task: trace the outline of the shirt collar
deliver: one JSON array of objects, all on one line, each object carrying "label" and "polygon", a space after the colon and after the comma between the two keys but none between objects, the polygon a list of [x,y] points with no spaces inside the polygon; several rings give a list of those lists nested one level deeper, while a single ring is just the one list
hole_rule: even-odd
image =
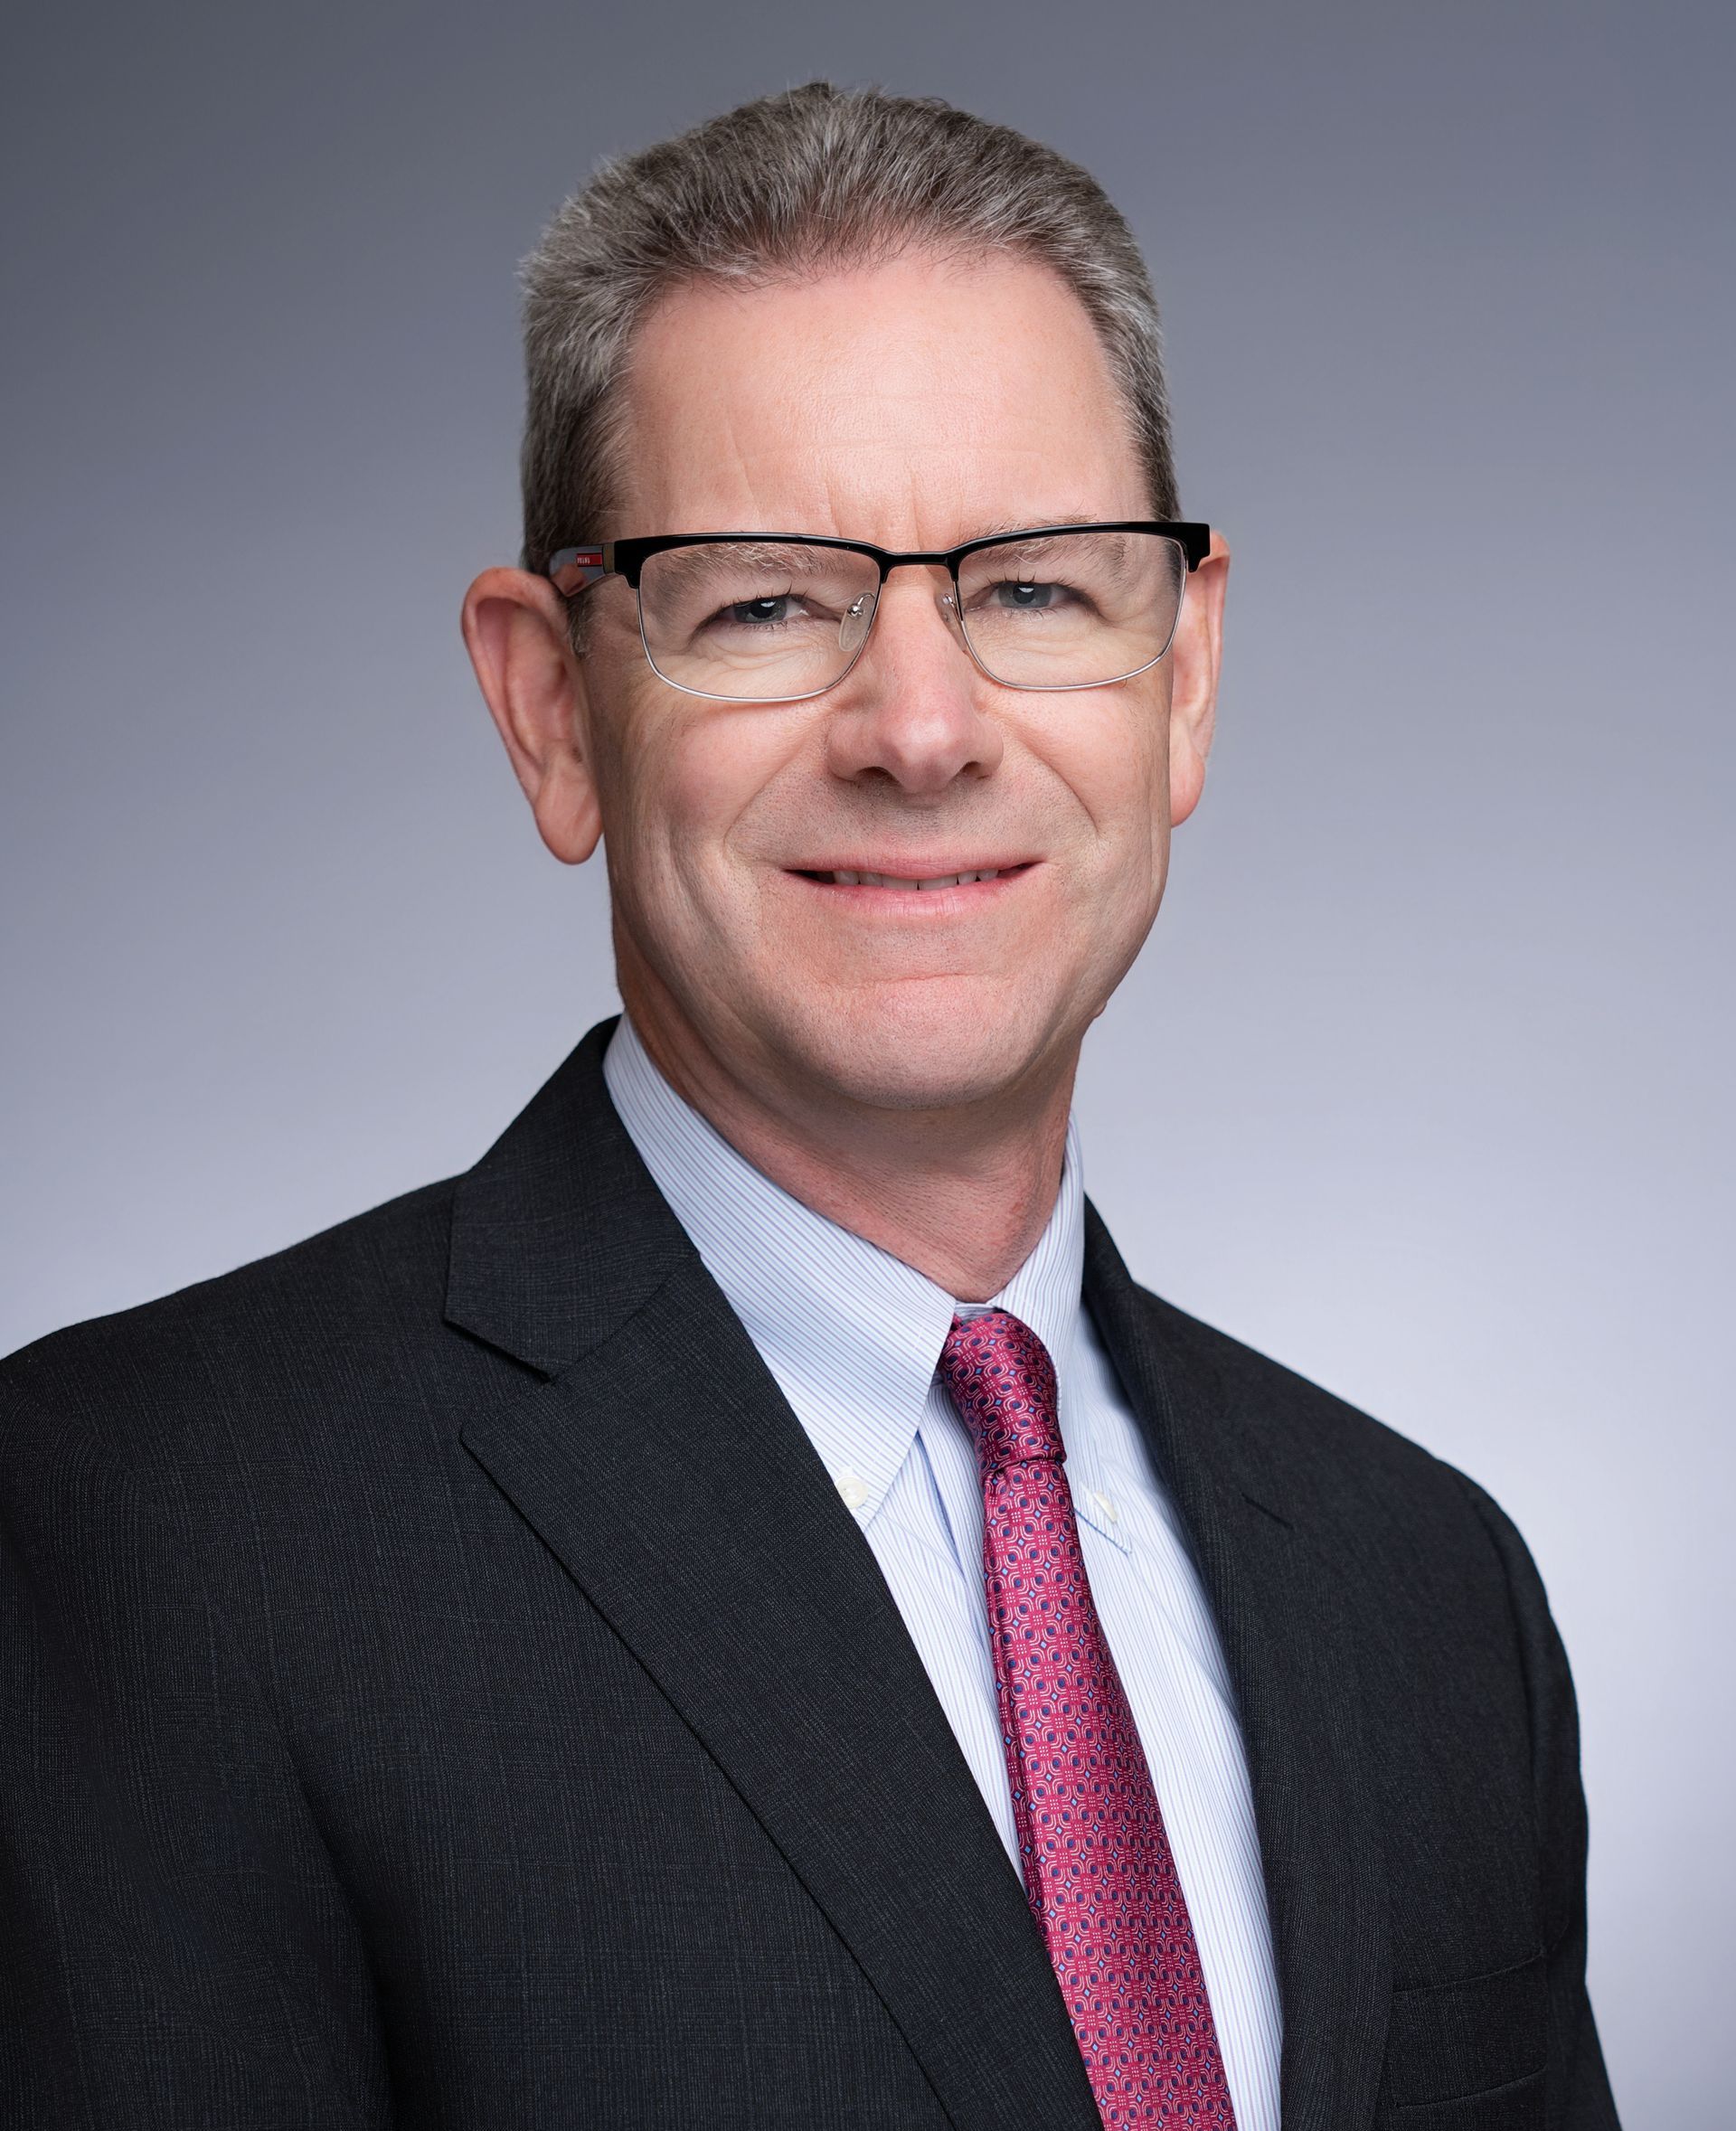
[{"label": "shirt collar", "polygon": [[1083,1255],[1082,1188],[1077,1129],[1070,1119],[1061,1183],[1052,1214],[1031,1255],[990,1304],[961,1305],[920,1272],[797,1201],[754,1167],[667,1084],[624,1014],[605,1054],[603,1069],[610,1098],[646,1167],[778,1381],[835,1480],[853,1475],[862,1489],[858,1513],[871,1518],[910,1450],[953,1315],[999,1306],[1019,1317],[1041,1336],[1057,1368],[1064,1435],[1081,1294]]}]

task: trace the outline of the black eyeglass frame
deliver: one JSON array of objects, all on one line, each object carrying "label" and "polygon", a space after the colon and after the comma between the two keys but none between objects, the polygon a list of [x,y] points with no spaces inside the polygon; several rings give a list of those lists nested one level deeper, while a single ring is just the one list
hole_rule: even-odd
[{"label": "black eyeglass frame", "polygon": [[[944,566],[951,579],[956,613],[960,564],[981,551],[1060,535],[1098,533],[1136,533],[1167,537],[1182,549],[1189,575],[1198,568],[1210,552],[1211,527],[1205,523],[1186,521],[1120,521],[1055,524],[981,536],[945,551],[892,552],[868,542],[833,536],[750,531],[641,536],[563,548],[550,557],[545,573],[563,597],[571,600],[613,574],[621,576],[637,597],[644,563],[656,554],[674,548],[756,542],[845,551],[861,554],[874,561],[880,575],[875,604],[892,570],[906,566]],[[1023,684],[1003,681],[985,666],[959,618],[965,646],[974,662],[998,684],[1043,693],[1061,693],[1117,684],[1156,665],[1173,644],[1173,633],[1163,652],[1132,673],[1100,682],[1056,684]],[[803,701],[835,687],[854,666],[869,639],[865,634],[846,668],[823,688],[797,697],[768,700]],[[645,636],[642,607],[639,615],[641,641],[650,664],[666,684],[697,696],[706,693],[673,680],[657,667]]]}]

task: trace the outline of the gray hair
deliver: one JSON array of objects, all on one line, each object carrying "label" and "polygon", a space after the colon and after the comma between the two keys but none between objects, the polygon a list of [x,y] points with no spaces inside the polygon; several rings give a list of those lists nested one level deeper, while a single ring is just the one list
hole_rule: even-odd
[{"label": "gray hair", "polygon": [[1131,416],[1156,516],[1178,517],[1157,309],[1143,259],[1126,221],[1089,173],[1045,146],[935,99],[913,99],[817,81],[742,105],[676,137],[609,162],[558,213],[524,268],[527,410],[523,449],[524,567],[540,572],[560,546],[604,538],[621,416],[620,383],[637,326],[663,295],[691,282],[760,286],[891,257],[912,246],[956,257],[1019,255],[1049,266],[1075,294],[1090,319]]}]

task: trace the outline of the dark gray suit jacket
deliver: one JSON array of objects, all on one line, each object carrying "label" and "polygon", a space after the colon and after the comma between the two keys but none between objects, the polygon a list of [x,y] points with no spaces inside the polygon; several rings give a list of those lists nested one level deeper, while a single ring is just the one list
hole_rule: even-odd
[{"label": "dark gray suit jacket", "polygon": [[[1097,2118],[1062,2006],[1019,1886],[861,1532],[618,1123],[599,1073],[607,1027],[594,1031],[478,1166],[224,1278],[44,1340],[0,1365],[0,2119],[13,2131],[614,2126],[1090,2128]],[[1534,1570],[1513,1526],[1471,1483],[1354,1410],[1137,1287],[1092,1216],[1087,1297],[1194,1543],[1241,1702],[1283,1991],[1286,2131],[1602,2131],[1615,2121],[1583,1984],[1584,1825],[1570,1675]]]}]

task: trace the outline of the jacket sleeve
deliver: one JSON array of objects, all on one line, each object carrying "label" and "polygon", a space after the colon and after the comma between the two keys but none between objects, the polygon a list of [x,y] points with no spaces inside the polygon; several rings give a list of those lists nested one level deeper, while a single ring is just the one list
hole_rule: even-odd
[{"label": "jacket sleeve", "polygon": [[120,1466],[90,1436],[0,1385],[0,2119],[14,2131],[67,2131],[124,2125],[136,2131],[245,2125],[257,2131],[375,2131],[390,2123],[383,2047],[363,1945],[269,1704],[205,1597],[194,1553],[146,1475]]},{"label": "jacket sleeve", "polygon": [[1585,1984],[1587,1817],[1580,1776],[1577,1709],[1568,1662],[1538,1571],[1520,1533],[1498,1505],[1472,1481],[1463,1480],[1505,1570],[1524,1671],[1531,1723],[1537,1830],[1542,1872],[1550,1997],[1547,2122],[1551,2131],[1618,2131],[1618,2118]]}]

